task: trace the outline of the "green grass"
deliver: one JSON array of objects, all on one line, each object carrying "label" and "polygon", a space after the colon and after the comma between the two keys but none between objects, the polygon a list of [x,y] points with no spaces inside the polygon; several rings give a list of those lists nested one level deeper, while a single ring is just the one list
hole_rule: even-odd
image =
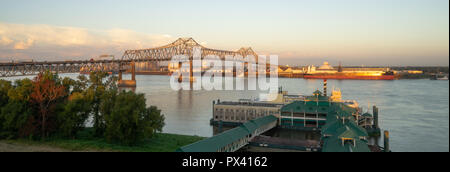
[{"label": "green grass", "polygon": [[160,133],[156,134],[153,138],[146,140],[139,144],[135,146],[126,146],[118,144],[109,143],[105,140],[91,137],[88,130],[80,133],[78,139],[48,139],[44,141],[36,141],[20,139],[18,140],[7,140],[6,143],[21,144],[36,146],[46,146],[64,149],[70,151],[89,151],[112,152],[174,152],[177,148],[205,139],[202,137]]}]

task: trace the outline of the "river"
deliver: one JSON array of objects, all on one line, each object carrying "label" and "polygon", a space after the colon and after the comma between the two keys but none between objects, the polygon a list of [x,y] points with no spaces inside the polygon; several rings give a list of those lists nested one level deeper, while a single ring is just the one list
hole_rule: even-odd
[{"label": "river", "polygon": [[[377,105],[380,110],[380,127],[384,130],[390,130],[390,146],[393,151],[449,151],[449,81],[417,80],[396,80],[392,81],[372,80],[328,80],[328,89],[336,88],[341,90],[343,99],[356,100],[365,110],[369,106]],[[212,101],[219,99],[223,101],[236,101],[244,98],[249,99],[258,98],[260,91],[173,91],[169,84],[169,76],[162,76],[138,75],[136,92],[145,93],[148,105],[153,105],[161,109],[166,118],[163,132],[168,133],[203,136],[208,137],[213,135],[213,127],[208,124],[212,116]],[[319,80],[312,80],[279,78],[279,85],[290,94],[310,95],[317,89],[322,89],[323,82]],[[77,74],[62,74],[61,76],[76,78]],[[24,77],[5,78],[11,80],[19,79]],[[33,76],[25,76],[30,78]]]}]

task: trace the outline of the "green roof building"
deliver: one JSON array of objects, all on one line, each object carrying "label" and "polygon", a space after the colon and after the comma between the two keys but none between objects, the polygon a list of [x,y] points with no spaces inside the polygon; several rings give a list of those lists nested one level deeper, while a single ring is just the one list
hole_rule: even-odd
[{"label": "green roof building", "polygon": [[[341,101],[332,101],[328,96],[323,96],[320,91],[316,91],[313,96],[306,97],[304,101],[296,101],[290,104],[283,106],[280,111],[280,125],[282,128],[286,128],[306,130],[320,130],[322,135],[321,141],[323,142],[322,147],[322,152],[369,152],[370,150],[367,142],[368,134],[365,128],[359,126],[358,119],[361,116],[360,111],[357,107],[351,106]],[[367,113],[365,117],[369,117]]]},{"label": "green roof building", "polygon": [[337,137],[330,137],[328,138],[323,139],[324,143],[322,147],[322,152],[370,152],[370,150],[367,144],[367,142],[360,140],[344,140]]}]

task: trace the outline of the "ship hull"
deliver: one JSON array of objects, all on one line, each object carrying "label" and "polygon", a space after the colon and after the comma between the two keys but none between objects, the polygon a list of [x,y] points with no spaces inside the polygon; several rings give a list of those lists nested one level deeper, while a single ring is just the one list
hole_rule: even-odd
[{"label": "ship hull", "polygon": [[374,76],[370,76],[352,75],[304,75],[304,78],[307,79],[327,79],[334,80],[332,79],[339,80],[393,80],[395,79],[394,75],[388,75]]}]

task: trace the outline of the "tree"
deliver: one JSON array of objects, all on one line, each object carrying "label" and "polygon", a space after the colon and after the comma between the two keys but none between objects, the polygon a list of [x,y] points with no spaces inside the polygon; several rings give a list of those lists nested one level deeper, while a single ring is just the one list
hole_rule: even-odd
[{"label": "tree", "polygon": [[7,102],[1,106],[0,113],[0,138],[15,138],[23,136],[27,136],[34,131],[33,127],[29,127],[26,125],[29,121],[32,122],[32,117],[33,111],[32,107],[29,102],[29,98],[32,91],[32,84],[31,80],[27,79],[20,80],[16,80],[14,86],[9,83],[2,82],[0,88],[3,95],[7,92]]},{"label": "tree", "polygon": [[81,93],[85,91],[87,89],[89,81],[87,77],[84,75],[80,75],[76,78],[78,79],[74,81],[72,85],[73,89],[72,92],[77,92]]},{"label": "tree", "polygon": [[93,119],[94,124],[93,126],[96,136],[104,136],[105,126],[104,114],[100,112],[100,108],[102,101],[109,101],[103,97],[107,94],[115,92],[117,95],[117,84],[116,86],[117,77],[109,76],[108,73],[102,72],[92,72],[87,81],[86,78],[80,77],[79,78],[81,82],[79,87],[88,86],[86,90],[85,88],[85,93],[88,101],[90,101],[92,108]]},{"label": "tree", "polygon": [[71,95],[71,93],[76,92],[82,92],[77,90],[75,92],[75,85],[77,85],[77,81],[74,80],[68,77],[64,77],[61,81],[61,85],[66,89],[65,92],[68,93],[67,96]]},{"label": "tree", "polygon": [[82,93],[75,92],[69,97],[68,101],[64,106],[63,112],[57,114],[58,118],[58,124],[59,128],[58,132],[61,136],[74,138],[78,132],[85,128],[85,124],[90,114],[91,110],[90,103],[86,101],[86,99]]},{"label": "tree", "polygon": [[27,78],[26,79],[18,80],[16,80],[14,85],[14,89],[11,89],[8,93],[8,97],[11,99],[9,100],[22,101],[28,101],[30,100],[30,96],[33,90],[33,81]]},{"label": "tree", "polygon": [[44,139],[50,135],[59,134],[55,136],[71,137],[72,138],[76,137],[77,133],[85,128],[85,124],[88,118],[92,117],[94,121],[94,126],[95,136],[107,139],[112,142],[117,142],[128,145],[133,145],[145,139],[151,138],[155,132],[161,132],[164,125],[164,117],[156,107],[146,107],[146,100],[143,94],[137,94],[133,92],[119,92],[116,84],[117,78],[110,76],[105,73],[91,73],[89,79],[81,74],[76,81],[69,78],[61,78],[57,75],[47,71],[40,74],[32,80],[28,79],[16,80],[13,85],[9,81],[0,80],[0,138],[16,138],[20,137],[39,138]]},{"label": "tree", "polygon": [[[147,124],[143,124],[143,126],[147,126],[151,128],[152,133],[150,134],[153,134],[157,132],[162,132],[162,130],[165,124],[164,119],[165,121],[165,119],[164,115],[161,115],[161,110],[157,109],[157,107],[156,106],[152,106],[148,108],[147,108],[144,115],[144,121],[149,123]],[[150,138],[153,135],[149,135]]]},{"label": "tree", "polygon": [[47,71],[48,72],[38,74],[38,75],[33,81],[33,91],[30,96],[32,102],[37,104],[39,111],[39,118],[41,126],[41,135],[43,139],[48,135],[46,127],[47,127],[47,121],[50,115],[52,115],[51,108],[53,108],[57,100],[66,95],[65,87],[57,83],[57,77]]},{"label": "tree", "polygon": [[[8,103],[9,100],[8,93],[12,86],[11,87],[11,82],[3,80],[0,80],[0,108],[0,112],[4,105]],[[0,131],[2,131],[4,120],[0,114]],[[0,137],[1,139],[2,135],[0,132]]]},{"label": "tree", "polygon": [[10,81],[0,80],[0,107],[1,107],[8,103],[9,98],[8,95],[9,90],[13,89],[12,88],[11,82]]},{"label": "tree", "polygon": [[28,136],[32,135],[34,131],[33,126],[35,125],[27,126],[26,124],[34,121],[30,120],[32,119],[33,110],[30,107],[28,102],[22,101],[13,100],[9,102],[5,106],[1,108],[0,117],[2,123],[0,126],[2,126],[0,134],[0,138],[4,138],[11,139],[19,137]]},{"label": "tree", "polygon": [[164,124],[164,118],[156,108],[157,107],[146,108],[146,101],[143,94],[137,94],[133,92],[122,92],[117,95],[114,100],[114,105],[111,111],[111,114],[105,115],[106,126],[105,135],[106,139],[111,142],[118,142],[122,144],[129,145],[133,145],[145,139],[149,138],[156,132],[161,131]]}]

